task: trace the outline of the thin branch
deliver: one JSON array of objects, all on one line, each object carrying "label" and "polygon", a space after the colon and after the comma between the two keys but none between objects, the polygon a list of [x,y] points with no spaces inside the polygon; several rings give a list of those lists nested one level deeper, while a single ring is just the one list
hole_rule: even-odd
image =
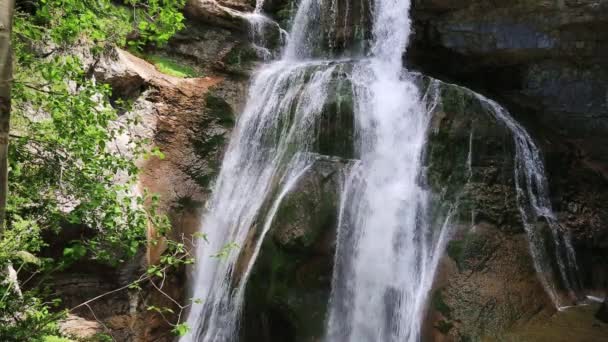
[{"label": "thin branch", "polygon": [[104,330],[109,334],[112,339],[112,340],[116,342],[116,340],[112,334],[110,329],[100,320],[98,319],[93,310],[87,303],[86,306],[90,311],[96,321],[103,326]]}]

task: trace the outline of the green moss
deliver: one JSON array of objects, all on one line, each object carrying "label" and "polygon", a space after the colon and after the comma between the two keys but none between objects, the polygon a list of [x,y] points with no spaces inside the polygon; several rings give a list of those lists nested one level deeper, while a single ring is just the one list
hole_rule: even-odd
[{"label": "green moss", "polygon": [[467,166],[466,168],[469,149],[468,138],[451,136],[445,132],[438,132],[430,137],[428,145],[428,152],[427,156],[429,165],[428,176],[429,185],[437,193],[444,192],[449,195],[456,196],[467,181],[468,177]]},{"label": "green moss", "polygon": [[232,108],[223,98],[216,96],[209,92],[206,97],[206,104],[207,114],[218,119],[220,124],[227,127],[232,127],[234,124],[234,114]]},{"label": "green moss", "polygon": [[229,67],[229,71],[238,72],[242,72],[249,67],[253,65],[254,62],[258,60],[257,51],[253,47],[248,44],[242,44],[234,47],[229,51],[223,59],[223,62]]},{"label": "green moss", "polygon": [[[282,247],[294,251],[307,252],[310,248],[318,239],[322,232],[332,228],[336,221],[336,205],[337,199],[334,193],[325,193],[316,194],[313,192],[304,191],[300,192],[292,192],[287,199],[285,199],[278,212],[275,219],[275,229],[274,233],[278,235],[285,234],[284,229],[297,229],[303,233],[303,235],[295,238],[291,238],[287,241],[283,241]],[[313,188],[316,185],[308,185]]]},{"label": "green moss", "polygon": [[354,158],[354,112],[354,108],[352,88],[349,82],[339,79],[337,79],[329,93],[333,94],[324,106],[320,124],[317,127],[316,138],[317,152],[326,155],[338,156],[345,158]]},{"label": "green moss", "polygon": [[476,261],[481,260],[486,253],[486,238],[482,235],[474,233],[467,233],[463,239],[450,241],[446,247],[446,251],[449,257],[453,259],[457,263],[458,269],[462,271],[471,267]]},{"label": "green moss", "polygon": [[456,86],[442,86],[441,91],[441,102],[443,111],[454,114],[466,114],[466,112],[482,113],[483,111],[479,101],[464,89]]},{"label": "green moss", "polygon": [[441,333],[445,335],[449,333],[449,331],[453,328],[454,324],[450,322],[445,320],[442,320],[436,323],[438,324],[435,326]]},{"label": "green moss", "polygon": [[286,28],[290,27],[291,21],[295,13],[296,7],[293,3],[293,1],[285,1],[274,15],[275,19],[282,27]]},{"label": "green moss", "polygon": [[446,251],[449,257],[456,261],[461,260],[462,255],[464,248],[464,241],[460,240],[451,240],[447,245]]},{"label": "green moss", "polygon": [[157,70],[165,74],[177,77],[184,78],[196,77],[200,76],[192,67],[182,64],[168,57],[163,56],[159,55],[148,55],[143,57],[154,65]]},{"label": "green moss", "polygon": [[330,223],[335,224],[336,200],[335,195],[329,192],[316,180],[304,183],[292,192],[284,199],[274,220],[271,230],[265,239],[248,283],[245,310],[248,318],[244,319],[247,340],[260,340],[259,331],[266,329],[278,340],[293,341],[305,341],[312,336],[320,336],[323,330],[330,286],[332,255],[319,254],[317,244]]},{"label": "green moss", "polygon": [[56,336],[46,336],[43,338],[43,342],[73,342],[72,340]]},{"label": "green moss", "polygon": [[450,319],[451,317],[451,311],[450,307],[446,304],[442,296],[442,290],[436,290],[433,295],[431,304],[433,308],[442,314],[445,318]]}]

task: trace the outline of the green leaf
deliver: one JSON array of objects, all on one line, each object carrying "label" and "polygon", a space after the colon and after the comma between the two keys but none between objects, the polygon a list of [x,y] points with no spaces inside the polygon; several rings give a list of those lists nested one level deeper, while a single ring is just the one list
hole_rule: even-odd
[{"label": "green leaf", "polygon": [[19,251],[14,255],[24,263],[28,264],[41,265],[41,260],[29,252],[25,251]]},{"label": "green leaf", "polygon": [[189,326],[185,323],[183,323],[175,326],[172,331],[175,334],[181,337],[181,336],[185,336],[190,330]]}]

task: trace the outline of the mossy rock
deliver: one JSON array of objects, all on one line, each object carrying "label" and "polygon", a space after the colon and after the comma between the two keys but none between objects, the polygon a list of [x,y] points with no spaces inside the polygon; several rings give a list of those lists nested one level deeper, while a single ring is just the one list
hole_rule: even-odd
[{"label": "mossy rock", "polygon": [[205,101],[205,105],[206,113],[210,116],[216,119],[219,124],[229,128],[234,126],[235,120],[235,115],[233,111],[231,106],[222,98],[213,94],[212,92],[208,92],[206,96]]},{"label": "mossy rock", "polygon": [[331,288],[332,268],[334,253],[332,241],[336,234],[337,210],[339,191],[338,182],[341,170],[349,164],[334,158],[320,157],[282,202],[267,236],[262,245],[261,251],[248,282],[245,302],[244,323],[241,335],[243,341],[308,341],[321,338],[324,331],[325,316]]},{"label": "mossy rock", "polygon": [[325,155],[336,156],[344,158],[355,158],[354,145],[355,145],[354,132],[355,128],[354,107],[354,96],[352,90],[352,86],[346,78],[347,77],[345,73],[338,72],[330,87],[330,95],[324,106],[319,123],[316,127],[315,138],[316,136],[315,152]]},{"label": "mossy rock", "polygon": [[260,59],[258,53],[253,45],[249,43],[240,43],[233,46],[230,50],[222,59],[223,69],[228,72],[237,75],[248,77],[253,69]]},{"label": "mossy rock", "polygon": [[483,267],[483,261],[491,252],[491,251],[495,246],[488,240],[486,236],[472,232],[469,232],[459,239],[451,240],[446,247],[446,254],[455,261],[460,271],[469,270],[476,268]]},{"label": "mossy rock", "polygon": [[447,319],[451,319],[451,311],[450,307],[446,304],[443,298],[442,291],[439,289],[434,292],[431,301],[431,307],[435,310],[440,313]]}]

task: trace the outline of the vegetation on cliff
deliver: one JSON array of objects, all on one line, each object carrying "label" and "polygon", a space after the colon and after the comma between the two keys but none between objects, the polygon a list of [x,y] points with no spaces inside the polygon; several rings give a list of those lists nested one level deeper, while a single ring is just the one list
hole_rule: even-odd
[{"label": "vegetation on cliff", "polygon": [[[117,265],[133,257],[145,243],[145,230],[150,223],[162,231],[168,227],[166,218],[157,214],[155,208],[156,196],[145,193],[138,195],[134,187],[138,170],[135,161],[152,155],[162,158],[162,153],[156,149],[149,151],[149,142],[132,134],[128,128],[133,122],[119,120],[119,113],[129,108],[129,103],[113,93],[111,87],[96,81],[84,59],[97,60],[117,46],[138,49],[165,44],[172,35],[183,27],[181,10],[186,0],[125,0],[119,5],[112,1],[48,0],[44,1],[16,1],[13,22],[12,44],[13,52],[12,102],[9,156],[9,174],[6,219],[0,232],[0,265],[5,273],[16,273],[14,277],[3,273],[5,280],[0,286],[0,341],[41,341],[59,333],[56,323],[66,312],[56,309],[59,305],[58,299],[44,287],[47,281],[56,272],[66,268],[84,258],[111,265]],[[66,229],[81,231],[62,251],[48,251],[48,240]],[[179,256],[184,246],[176,245],[171,255],[164,258],[165,264],[171,266],[186,260]],[[159,266],[140,279],[161,274],[164,266]],[[0,50],[8,51],[7,43]],[[8,111],[2,115],[8,118]]]}]

